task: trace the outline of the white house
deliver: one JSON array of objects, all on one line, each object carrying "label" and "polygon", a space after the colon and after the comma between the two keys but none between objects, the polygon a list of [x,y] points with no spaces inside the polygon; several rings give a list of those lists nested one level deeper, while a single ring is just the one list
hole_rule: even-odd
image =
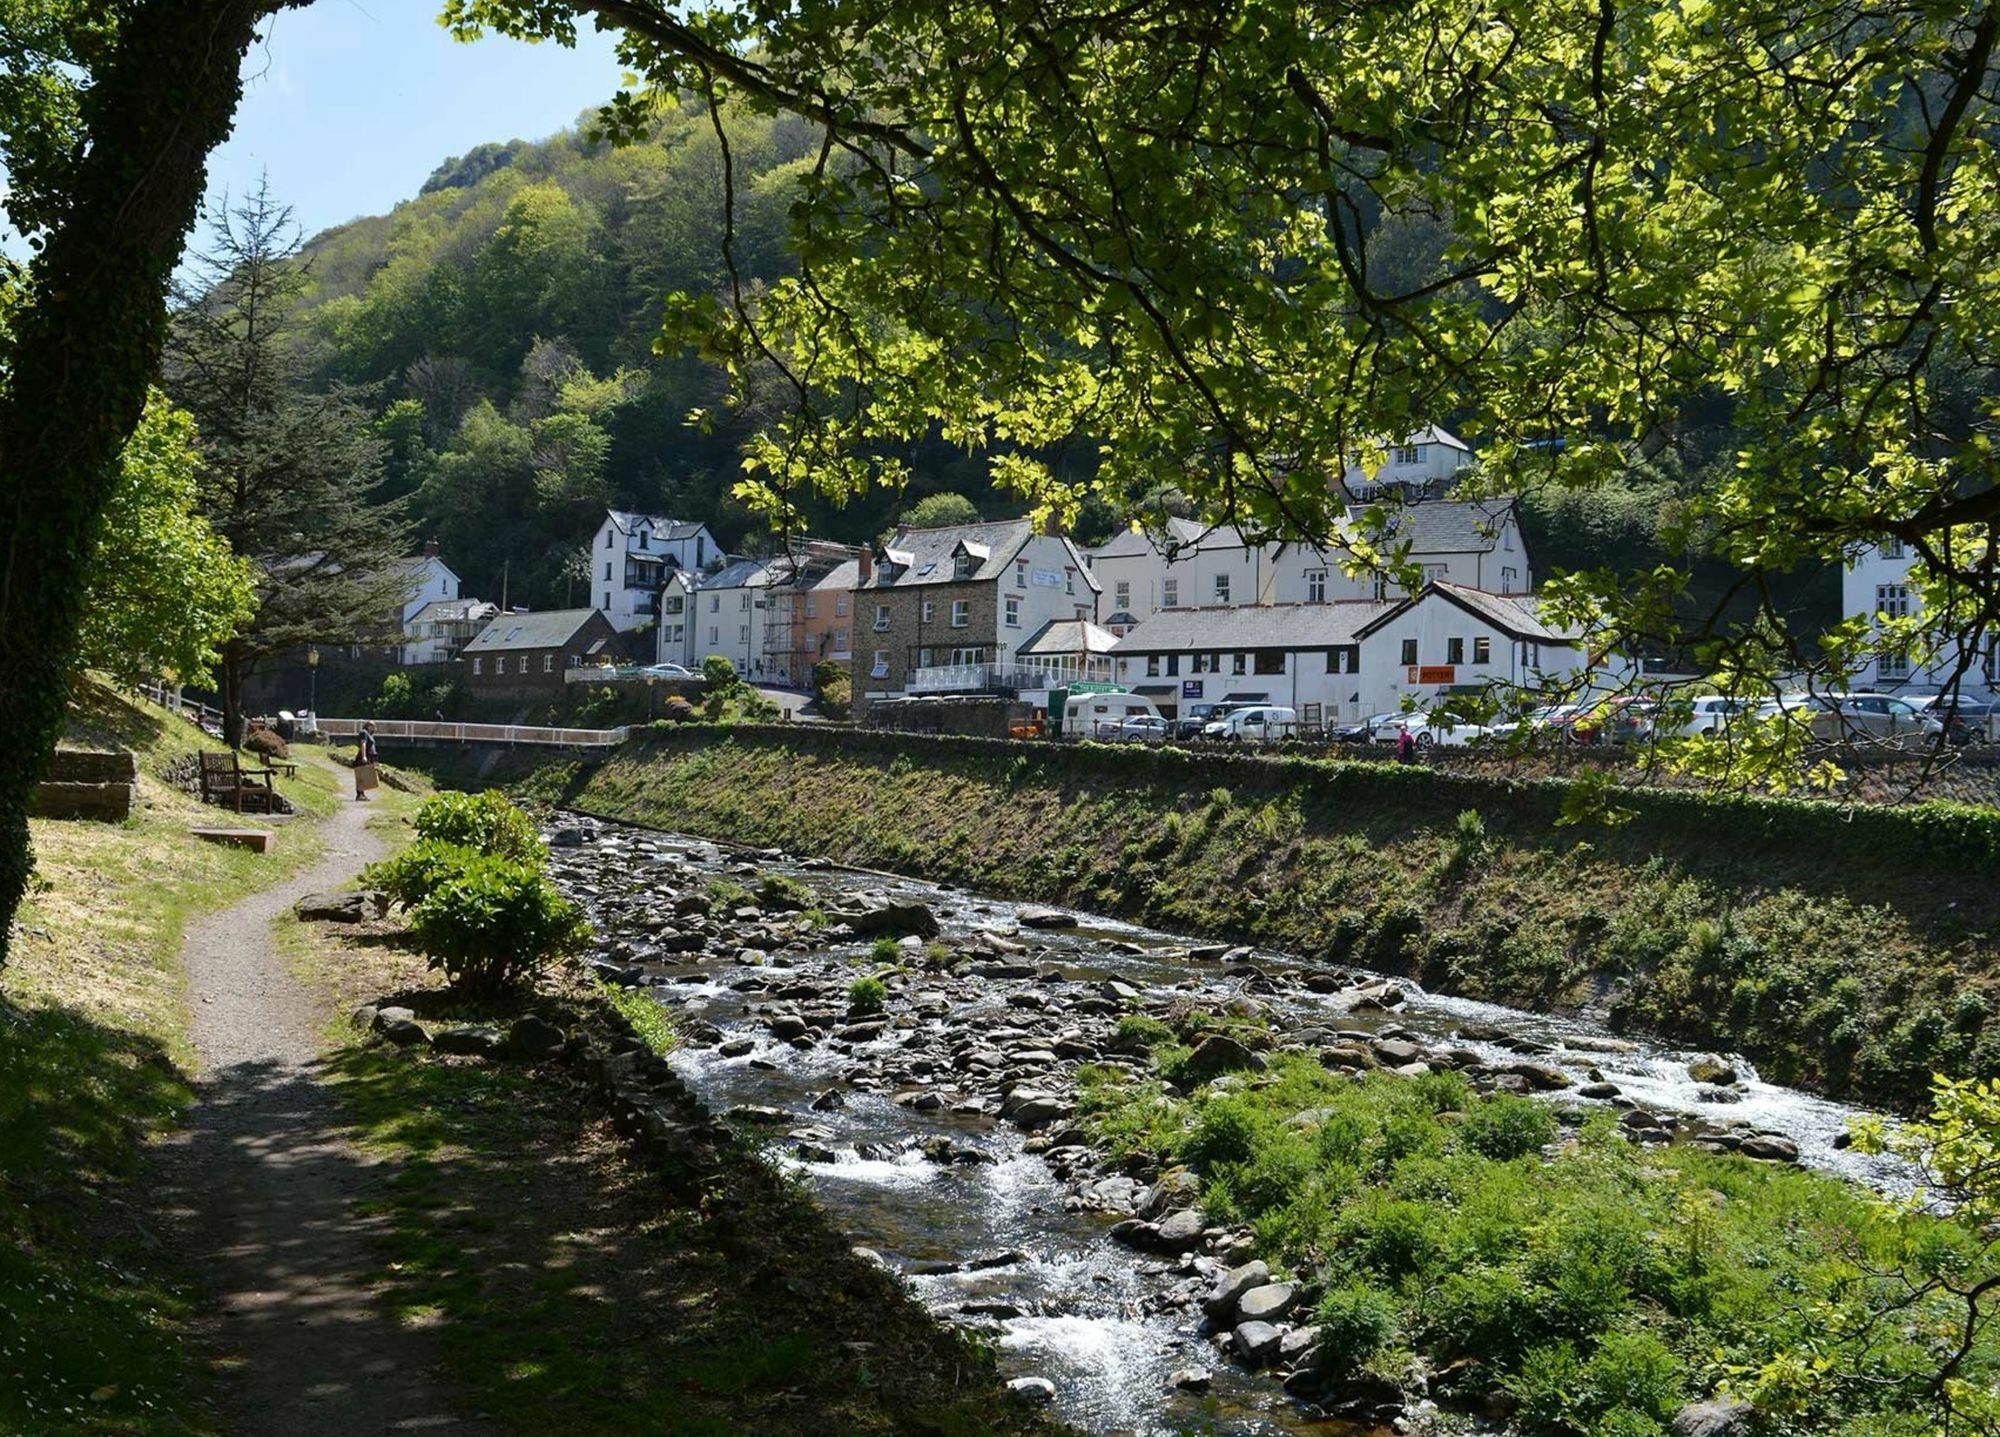
[{"label": "white house", "polygon": [[694,651],[697,631],[695,601],[698,585],[698,575],[689,569],[677,568],[666,576],[659,594],[659,619],[655,634],[657,662],[673,663],[692,668],[699,663]]},{"label": "white house", "polygon": [[1371,472],[1359,463],[1348,464],[1340,480],[1349,495],[1361,501],[1370,499],[1391,486],[1404,491],[1419,490],[1443,494],[1460,471],[1475,462],[1468,445],[1438,425],[1428,425],[1406,436],[1402,442],[1388,446],[1383,463]]},{"label": "white house", "polygon": [[1279,704],[1297,709],[1306,725],[1352,721],[1370,711],[1362,683],[1361,629],[1394,609],[1391,603],[1363,598],[1310,603],[1265,604],[1161,610],[1121,638],[1112,650],[1117,682],[1152,700],[1164,715],[1184,714],[1193,705],[1230,701]]},{"label": "white house", "polygon": [[722,556],[713,536],[703,524],[610,509],[592,540],[589,552],[590,593],[597,606],[622,633],[654,620],[656,599],[673,569],[700,571]]},{"label": "white house", "polygon": [[[1105,597],[1099,622],[1121,637],[1162,609],[1335,602],[1355,598],[1392,599],[1403,595],[1385,571],[1346,572],[1354,552],[1337,544],[1323,549],[1296,543],[1250,544],[1233,525],[1205,526],[1189,520],[1171,519],[1159,534],[1128,530],[1089,552],[1088,558]],[[1503,594],[1531,592],[1534,577],[1517,505],[1511,498],[1464,501],[1421,497],[1404,500],[1389,510],[1387,532],[1372,532],[1350,517],[1345,532],[1364,538],[1389,562],[1400,560],[1421,566],[1424,581],[1445,581]]]},{"label": "white house", "polygon": [[436,540],[426,541],[419,556],[400,561],[407,575],[408,584],[398,620],[405,625],[426,605],[439,600],[453,600],[461,597],[459,576],[440,558]]},{"label": "white house", "polygon": [[[1959,675],[1958,692],[1965,697],[1990,693],[2000,679],[2000,641],[1989,641],[1969,657],[1960,645],[1948,645],[1932,662],[1915,661],[1908,655],[1880,654],[1852,679],[1855,688],[1923,694],[1936,693],[1950,684],[1954,675]],[[1879,624],[1881,618],[1903,618],[1922,613],[1922,602],[1909,577],[1917,556],[1898,540],[1889,540],[1860,549],[1849,560],[1842,578],[1843,613]]]},{"label": "white house", "polygon": [[766,629],[771,620],[771,588],[790,572],[785,562],[737,558],[701,580],[690,596],[690,659],[673,659],[695,667],[712,654],[729,659],[741,676],[751,679],[765,678]]},{"label": "white house", "polygon": [[1359,690],[1368,713],[1398,710],[1405,695],[1414,695],[1420,706],[1455,694],[1483,693],[1497,686],[1526,691],[1567,681],[1585,666],[1587,656],[1582,636],[1556,628],[1542,617],[1539,601],[1527,595],[1502,596],[1451,583],[1433,581],[1418,594],[1395,604],[1357,630],[1361,664]]},{"label": "white house", "polygon": [[447,663],[455,661],[464,648],[498,612],[496,604],[475,599],[433,599],[407,618],[402,627],[404,641],[399,650],[399,662],[406,665]]}]

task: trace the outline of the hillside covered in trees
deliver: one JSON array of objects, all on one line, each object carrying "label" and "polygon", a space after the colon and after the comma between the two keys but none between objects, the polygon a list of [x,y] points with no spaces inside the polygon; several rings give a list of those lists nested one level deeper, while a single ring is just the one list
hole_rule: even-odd
[{"label": "hillside covered in trees", "polygon": [[[301,316],[320,383],[355,389],[379,414],[390,467],[382,498],[405,497],[416,530],[438,538],[472,593],[553,606],[574,600],[577,554],[608,505],[706,521],[731,548],[754,552],[773,542],[762,523],[731,498],[746,436],[771,415],[726,408],[720,367],[661,339],[664,296],[723,294],[735,278],[749,291],[793,270],[786,243],[797,180],[817,159],[817,133],[795,117],[728,114],[726,131],[734,172],[734,222],[725,254],[723,152],[706,108],[693,104],[663,119],[649,140],[618,148],[571,130],[542,143],[491,143],[442,163],[416,196],[387,215],[363,218],[317,235],[306,248],[310,277]],[[1730,432],[1721,423],[1693,429],[1622,482],[1597,491],[1523,496],[1540,569],[1645,568],[1660,559],[1680,494],[1730,457]],[[816,534],[860,542],[928,494],[961,493],[988,514],[1018,511],[1019,499],[993,490],[986,461],[936,442],[908,459],[911,487],[807,512]],[[1375,244],[1415,281],[1439,262],[1436,227],[1388,225]],[[1836,585],[1825,574],[1796,576],[1797,602],[1830,618]],[[1066,476],[1088,476],[1096,456],[1083,448],[1049,457]],[[1117,519],[1107,506],[1088,506],[1078,537],[1100,538]]]}]

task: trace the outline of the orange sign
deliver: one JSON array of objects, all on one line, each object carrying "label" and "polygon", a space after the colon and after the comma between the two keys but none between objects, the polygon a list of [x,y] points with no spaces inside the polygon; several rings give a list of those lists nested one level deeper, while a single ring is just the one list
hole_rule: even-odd
[{"label": "orange sign", "polygon": [[1455,680],[1455,666],[1449,665],[1420,666],[1416,671],[1415,682],[1424,685],[1451,685]]}]

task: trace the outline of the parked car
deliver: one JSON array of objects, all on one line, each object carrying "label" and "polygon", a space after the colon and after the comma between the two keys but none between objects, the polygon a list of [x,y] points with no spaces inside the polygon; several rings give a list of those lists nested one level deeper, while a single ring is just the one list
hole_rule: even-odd
[{"label": "parked car", "polygon": [[1173,723],[1173,737],[1183,739],[1200,737],[1207,724],[1216,719],[1218,705],[1214,703],[1196,703],[1188,705]]},{"label": "parked car", "polygon": [[1658,705],[1652,700],[1630,695],[1620,695],[1605,700],[1570,718],[1566,726],[1568,737],[1580,744],[1609,743],[1625,744],[1645,742],[1653,736],[1655,715]]},{"label": "parked car", "polygon": [[660,679],[690,679],[698,676],[683,665],[669,662],[663,662],[648,666],[641,671],[645,677]]},{"label": "parked car", "polygon": [[1375,724],[1395,716],[1384,714],[1371,716],[1349,724],[1338,725],[1327,730],[1326,737],[1330,742],[1353,744],[1367,744],[1375,741]]},{"label": "parked car", "polygon": [[1545,705],[1532,710],[1517,719],[1489,725],[1489,737],[1496,739],[1507,739],[1522,733],[1532,738],[1566,734],[1569,726],[1585,709],[1584,705],[1572,703],[1556,705]]},{"label": "parked car", "polygon": [[1790,714],[1809,727],[1814,740],[1825,743],[1855,742],[1915,747],[1945,731],[1943,722],[1920,711],[1911,701],[1897,696],[1867,693],[1847,694],[1804,694],[1783,695],[1760,704],[1756,713],[1761,721],[1779,713]]},{"label": "parked car", "polygon": [[1064,708],[1062,722],[1062,736],[1110,739],[1116,737],[1118,728],[1129,718],[1137,716],[1161,717],[1150,698],[1126,692],[1084,692],[1071,695]]},{"label": "parked car", "polygon": [[1125,718],[1105,737],[1112,741],[1133,741],[1153,743],[1165,742],[1172,734],[1172,726],[1163,716],[1138,714]]},{"label": "parked car", "polygon": [[[1759,707],[1754,699],[1712,694],[1703,695],[1668,705],[1669,717],[1680,718],[1666,737],[1720,737],[1731,723],[1754,711]],[[1685,704],[1685,717],[1680,719],[1681,703]]]},{"label": "parked car", "polygon": [[2000,715],[2000,700],[1939,695],[1911,700],[1913,706],[1945,727],[1953,744],[1959,746],[1987,741],[1996,715]]},{"label": "parked car", "polygon": [[1375,731],[1379,741],[1395,742],[1406,727],[1419,747],[1465,747],[1489,741],[1493,736],[1493,730],[1486,725],[1434,720],[1424,713],[1397,713],[1377,716],[1380,722]]},{"label": "parked car", "polygon": [[1266,742],[1294,736],[1297,732],[1298,720],[1296,710],[1285,706],[1257,705],[1234,710],[1206,725],[1202,733],[1205,739],[1234,742]]}]

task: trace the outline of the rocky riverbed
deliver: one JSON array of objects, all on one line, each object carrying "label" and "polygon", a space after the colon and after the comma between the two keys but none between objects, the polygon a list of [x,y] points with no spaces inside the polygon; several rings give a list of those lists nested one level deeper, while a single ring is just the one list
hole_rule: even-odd
[{"label": "rocky riverbed", "polygon": [[[799,1170],[857,1243],[904,1278],[940,1316],[990,1333],[1024,1401],[1047,1401],[1089,1432],[1326,1432],[1332,1424],[1406,1428],[1424,1416],[1421,1394],[1320,1390],[1311,1375],[1313,1336],[1295,1290],[1255,1262],[1247,1233],[1207,1227],[1193,1204],[1193,1176],[1109,1163],[1075,1119],[1076,1071],[1085,1064],[1147,1068],[1117,1025],[1130,1014],[1168,1016],[1185,1005],[1262,1021],[1272,1050],[1310,1053],[1335,1070],[1460,1071],[1476,1088],[1541,1095],[1571,1122],[1591,1105],[1613,1105],[1631,1142],[1693,1142],[1771,1162],[1804,1162],[1893,1187],[1895,1170],[1843,1149],[1846,1108],[1762,1083],[1739,1061],[1639,1044],[1581,1025],[1424,993],[1403,981],[1229,945],[1195,943],[1089,916],[993,900],[910,881],[583,819],[565,819],[550,831],[553,873],[598,925],[600,969],[611,981],[654,988],[680,1028],[675,1067],[712,1108],[768,1140],[776,1159]],[[1189,1081],[1253,1082],[1266,1053],[1216,1033],[1188,1058]],[[882,982],[881,1006],[850,1001],[851,984],[872,975]]]}]

